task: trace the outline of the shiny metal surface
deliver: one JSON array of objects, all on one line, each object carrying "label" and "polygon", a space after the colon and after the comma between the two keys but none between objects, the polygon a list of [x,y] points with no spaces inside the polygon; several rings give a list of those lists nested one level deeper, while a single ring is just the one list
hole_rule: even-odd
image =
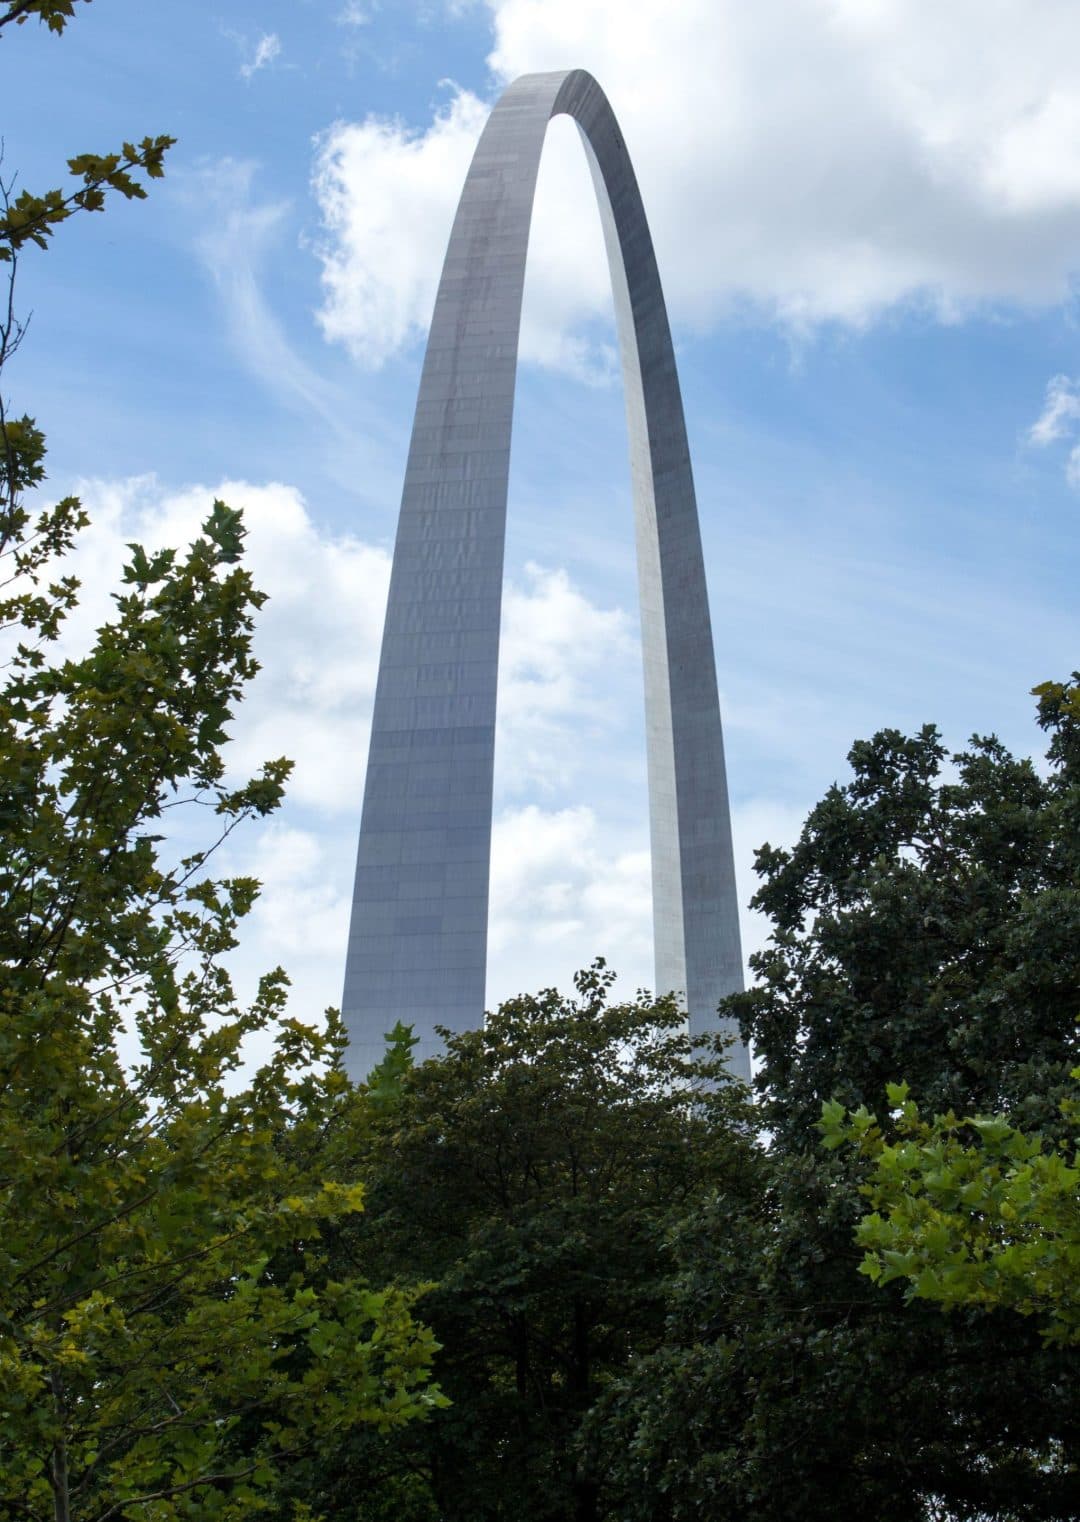
[{"label": "shiny metal surface", "polygon": [[[359,846],[343,1001],[351,1075],[362,1078],[382,1056],[382,1036],[401,1018],[419,1035],[418,1059],[440,1049],[436,1025],[459,1031],[480,1024],[484,1008],[497,671],[509,460],[522,292],[534,190],[547,122],[563,112],[577,122],[593,172],[611,268],[628,417],[643,640],[657,990],[683,993],[692,1032],[716,1028],[718,999],[743,985],[726,775],[708,601],[688,445],[670,331],[647,222],[631,164],[611,107],[593,77],[577,70],[523,77],[508,87],[493,110],[476,150],[453,225],[428,339],[405,478],[377,687]],[[740,1076],[749,1076],[748,1053],[736,1044],[730,1062]]]}]

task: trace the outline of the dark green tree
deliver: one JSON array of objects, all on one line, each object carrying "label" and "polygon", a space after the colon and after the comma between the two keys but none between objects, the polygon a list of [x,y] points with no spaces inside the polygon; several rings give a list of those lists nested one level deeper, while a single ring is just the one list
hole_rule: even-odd
[{"label": "dark green tree", "polygon": [[[367,1134],[356,1141],[369,1189],[365,1214],[335,1228],[335,1273],[359,1272],[378,1280],[435,1281],[418,1305],[443,1347],[435,1367],[452,1407],[390,1445],[360,1436],[335,1465],[312,1471],[304,1498],[328,1519],[389,1517],[388,1495],[398,1518],[475,1522],[504,1518],[590,1522],[611,1516],[603,1489],[610,1455],[582,1436],[586,1417],[611,1381],[663,1339],[670,1257],[666,1234],[671,1219],[704,1193],[756,1194],[759,1157],[743,1092],[725,1081],[722,1059],[706,1051],[693,1060],[672,1000],[609,1003],[610,976],[599,963],[578,978],[574,1000],[550,991],[504,1004],[482,1030],[448,1037],[446,1055],[402,1074],[396,1099],[392,1088],[405,1048],[402,1033],[373,1082],[382,1106],[362,1112]],[[373,1501],[358,1495],[357,1474],[384,1474]]]},{"label": "dark green tree", "polygon": [[772,941],[754,961],[759,986],[729,1002],[759,1056],[762,1117],[770,1135],[770,1187],[741,1221],[710,1206],[690,1212],[677,1239],[682,1276],[673,1297],[667,1344],[609,1393],[604,1413],[614,1452],[622,1451],[618,1516],[651,1522],[729,1514],[758,1519],[831,1519],[840,1504],[883,1522],[927,1522],[930,1518],[1065,1519],[1080,1511],[1080,1389],[1075,1352],[1045,1344],[1036,1325],[1005,1309],[965,1307],[943,1316],[934,1304],[906,1300],[900,1282],[877,1289],[857,1272],[863,1256],[853,1237],[865,1210],[866,1162],[848,1148],[830,1152],[821,1146],[821,1106],[882,1108],[888,1083],[905,1077],[928,1109],[963,1114],[1005,1113],[1012,1124],[1061,1139],[1080,1004],[1080,718],[1075,682],[1040,688],[1040,721],[1051,737],[1046,771],[1012,757],[995,739],[978,739],[951,759],[931,727],[910,738],[888,731],[851,750],[852,781],[829,790],[791,852],[762,848],[756,905],[772,919]]}]

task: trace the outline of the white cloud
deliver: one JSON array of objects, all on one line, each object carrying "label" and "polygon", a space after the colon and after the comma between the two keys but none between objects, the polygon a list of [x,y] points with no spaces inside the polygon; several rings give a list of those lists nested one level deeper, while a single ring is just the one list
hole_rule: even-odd
[{"label": "white cloud", "polygon": [[1043,446],[1061,439],[1074,429],[1076,423],[1080,418],[1080,383],[1064,375],[1055,375],[1048,383],[1044,408],[1039,417],[1029,430],[1028,439],[1032,444]]},{"label": "white cloud", "polygon": [[276,948],[276,953],[287,966],[303,958],[329,959],[332,964],[331,988],[318,1004],[335,1003],[348,927],[349,879],[339,873],[330,842],[314,830],[298,828],[279,818],[260,831],[250,858],[250,869],[262,884],[262,893],[254,912],[254,922],[267,944]]},{"label": "white cloud", "polygon": [[370,117],[360,125],[338,123],[319,139],[313,182],[327,235],[321,248],[325,300],[318,319],[327,338],[344,341],[361,362],[376,366],[427,328],[453,207],[487,109],[473,96],[456,90],[449,104],[438,112],[427,133],[412,132],[399,122]]},{"label": "white cloud", "polygon": [[570,990],[573,971],[602,954],[620,976],[620,987],[626,992],[652,983],[651,885],[645,820],[632,844],[613,840],[602,828],[593,810],[583,806],[546,811],[533,804],[504,811],[494,820],[487,999],[491,1007],[506,998],[547,985]]},{"label": "white cloud", "polygon": [[[492,72],[499,83],[526,72],[578,65],[593,71],[612,99],[638,171],[673,315],[682,322],[707,328],[734,311],[750,311],[801,329],[826,321],[865,325],[900,304],[915,303],[950,322],[982,303],[1050,304],[1066,299],[1080,241],[1080,15],[1072,0],[1043,0],[1036,25],[1024,0],[997,3],[872,0],[642,0],[631,8],[612,0],[487,0],[493,31]],[[326,220],[324,331],[374,366],[425,329],[452,212],[486,107],[473,95],[456,90],[426,128],[374,118],[333,127],[320,142],[314,185]],[[544,160],[530,263],[523,355],[591,377],[608,368],[589,325],[610,307],[595,206],[575,133],[557,124]]]},{"label": "white cloud", "polygon": [[281,55],[282,47],[279,36],[275,33],[263,33],[257,40],[249,58],[241,64],[239,73],[244,79],[249,80],[259,71],[272,63]]},{"label": "white cloud", "polygon": [[[651,874],[647,819],[642,817],[631,832],[611,828],[587,805],[547,810],[532,803],[500,812],[493,829],[488,995],[489,1006],[517,993],[553,984],[569,992],[573,972],[601,954],[619,975],[618,987],[627,997],[638,987],[654,988]],[[802,807],[754,797],[734,808],[732,819],[744,963],[766,944],[770,926],[762,914],[747,907],[759,884],[753,870],[754,853],[763,843],[790,848],[798,838],[806,811]]]},{"label": "white cloud", "polygon": [[[324,302],[317,316],[326,338],[344,342],[358,361],[373,368],[423,335],[429,322],[454,211],[489,106],[471,93],[455,88],[426,131],[414,130],[400,121],[370,116],[361,124],[337,123],[319,138],[313,180],[325,233],[317,247],[323,266]],[[586,382],[605,381],[614,371],[614,349],[606,336],[601,342],[571,330],[611,305],[599,221],[592,205],[570,239],[560,225],[564,208],[591,196],[589,175],[576,140],[571,151],[546,155],[541,168],[534,236],[530,246],[528,306],[521,339],[521,356],[574,374]],[[568,122],[554,124],[551,137],[559,143],[575,129]]]},{"label": "white cloud", "polygon": [[524,585],[511,580],[504,590],[499,689],[497,753],[501,790],[509,796],[567,785],[580,771],[584,759],[620,723],[620,693],[628,682],[641,687],[639,646],[632,622],[621,608],[600,609],[580,592],[563,570],[549,570],[529,562],[524,569]]},{"label": "white cloud", "polygon": [[[1027,438],[1031,444],[1042,447],[1055,443],[1080,431],[1080,380],[1060,374],[1051,378],[1048,383],[1043,411],[1028,431]],[[1071,487],[1080,489],[1080,442],[1070,449],[1065,468],[1066,480]]]},{"label": "white cloud", "polygon": [[[267,826],[254,826],[231,842],[220,870],[255,874],[265,885],[237,963],[243,986],[251,988],[258,972],[281,961],[295,979],[297,1009],[317,1010],[338,999],[367,745],[390,563],[387,550],[320,527],[297,489],[284,484],[229,481],[171,491],[145,478],[78,483],[92,520],[70,567],[83,580],[82,602],[65,630],[60,654],[77,654],[109,615],[128,541],[180,547],[197,535],[214,496],[244,510],[248,533],[246,561],[268,600],[258,616],[254,651],[262,666],[237,714],[227,755],[230,777],[243,781],[266,759],[285,754],[296,762],[285,808]],[[587,807],[521,805],[530,790],[557,796],[564,787],[594,787],[597,773],[608,782],[602,798],[608,809],[623,780],[617,746],[625,720],[619,688],[641,683],[634,625],[621,609],[594,606],[562,570],[531,565],[506,587],[500,711],[498,806],[494,838],[491,998],[502,998],[538,983],[565,982],[579,964],[602,952],[633,986],[652,978],[646,819],[629,832]]]},{"label": "white cloud", "polygon": [[371,8],[360,3],[360,0],[347,0],[336,19],[339,25],[357,27],[369,25],[372,19]]},{"label": "white cloud", "polygon": [[82,638],[109,613],[105,589],[115,586],[126,542],[134,538],[150,546],[186,544],[196,535],[215,495],[244,511],[248,534],[246,558],[256,585],[269,594],[259,615],[256,651],[263,668],[251,686],[234,729],[228,764],[236,778],[248,775],[266,758],[286,754],[296,761],[290,792],[298,804],[328,812],[348,807],[361,785],[390,566],[389,553],[349,536],[320,532],[296,488],[274,483],[260,486],[237,480],[165,493],[151,477],[120,483],[84,483],[80,491],[94,522],[79,553],[79,572],[88,591],[70,637]]}]

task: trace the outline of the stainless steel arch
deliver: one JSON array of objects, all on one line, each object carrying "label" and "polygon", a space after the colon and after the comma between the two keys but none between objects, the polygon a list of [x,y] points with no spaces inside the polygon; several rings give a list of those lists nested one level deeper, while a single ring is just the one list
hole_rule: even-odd
[{"label": "stainless steel arch", "polygon": [[[363,1077],[381,1056],[383,1034],[398,1018],[414,1024],[420,1058],[439,1050],[436,1024],[460,1031],[480,1024],[484,1008],[497,668],[510,444],[523,281],[535,183],[548,120],[569,114],[581,130],[599,201],[614,291],[629,429],[643,640],[657,989],[684,993],[691,1031],[717,1028],[717,1001],[743,982],[721,722],[698,518],[675,358],[652,243],[632,166],[610,104],[590,74],[576,70],[521,77],[499,99],[477,146],[453,225],[427,344],[404,483],[373,718],[343,997],[350,1073]],[[731,1050],[734,1071],[749,1077],[748,1053],[740,1044]]]}]

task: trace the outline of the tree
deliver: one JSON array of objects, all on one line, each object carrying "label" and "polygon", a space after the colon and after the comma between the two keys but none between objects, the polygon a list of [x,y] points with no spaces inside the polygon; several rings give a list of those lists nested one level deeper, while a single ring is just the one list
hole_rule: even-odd
[{"label": "tree", "polygon": [[[27,495],[44,483],[45,440],[34,420],[0,408],[0,625],[6,656],[0,692],[0,1519],[81,1522],[249,1517],[272,1510],[283,1469],[359,1426],[394,1430],[441,1401],[428,1376],[435,1342],[411,1317],[411,1294],[330,1275],[321,1234],[362,1207],[361,1185],[325,1166],[356,1101],[338,1065],[340,1026],[310,1027],[286,1016],[284,973],[266,975],[250,1008],[239,1008],[224,961],[258,889],[252,879],[214,879],[212,853],[242,822],[277,807],[290,764],[278,759],[241,787],[229,785],[221,747],[244,685],[257,668],[250,649],[254,616],[263,600],[242,564],[242,518],[219,501],[187,552],[132,550],[112,614],[85,655],[61,659],[52,652],[79,585],[62,564],[86,518],[76,498],[32,514]],[[12,283],[0,322],[0,366],[23,337],[13,306],[14,273],[22,251],[45,248],[54,229],[76,210],[100,210],[107,192],[143,196],[139,174],[158,177],[169,138],[151,138],[116,154],[72,159],[76,190],[2,197],[0,253]],[[187,812],[204,821],[205,844],[180,856],[167,845],[165,821]],[[245,1038],[257,1031],[272,1037],[272,1055],[245,1084],[239,1076]],[[0,25],[36,12],[58,31],[72,6],[42,2],[0,14]]]},{"label": "tree", "polygon": [[[74,16],[77,0],[12,0],[0,13],[0,36],[4,27],[13,23],[19,27],[33,16],[59,36]],[[92,0],[82,0],[88,4]]]},{"label": "tree", "polygon": [[1004,1310],[961,1307],[945,1318],[934,1304],[906,1298],[899,1282],[876,1288],[858,1270],[863,1256],[852,1239],[865,1210],[866,1163],[851,1148],[825,1151],[818,1128],[823,1103],[871,1107],[900,1074],[934,1113],[1007,1114],[1009,1126],[1043,1134],[1048,1150],[1066,1140],[1060,1102],[1069,1093],[1080,980],[1080,717],[1076,679],[1040,689],[1039,721],[1051,736],[1045,773],[984,737],[950,758],[932,727],[908,738],[888,730],[851,750],[853,777],[814,808],[793,851],[761,848],[756,905],[771,917],[771,943],[753,960],[759,984],[725,1005],[757,1050],[763,1123],[770,1133],[769,1187],[742,1215],[707,1205],[691,1210],[674,1240],[681,1272],[671,1295],[666,1343],[612,1386],[600,1413],[620,1465],[612,1480],[626,1522],[739,1515],[756,1519],[827,1519],[842,1504],[882,1522],[921,1522],[932,1518],[1063,1519],[1076,1515],[1080,1398],[1075,1353],[1042,1340],[1033,1322]]},{"label": "tree", "polygon": [[[863,1191],[873,1209],[858,1224],[855,1241],[865,1249],[860,1271],[878,1285],[905,1279],[907,1297],[931,1300],[948,1309],[963,1305],[1004,1306],[1045,1321],[1044,1335],[1055,1341],[1080,1343],[1080,1162],[1074,1146],[1048,1145],[1042,1135],[1023,1132],[1003,1115],[957,1118],[952,1112],[923,1120],[906,1084],[891,1085],[887,1096],[894,1107],[896,1141],[887,1141],[876,1117],[863,1107],[849,1114],[836,1102],[823,1107],[821,1128],[827,1148],[853,1143],[874,1165]],[[1080,1119],[1080,1103],[1074,1098],[1061,1104],[1065,1118]]]},{"label": "tree", "polygon": [[[754,901],[774,922],[771,944],[758,958],[759,986],[741,1001],[741,1014],[766,1065],[763,1086],[769,1122],[790,1148],[804,1152],[816,1147],[820,1105],[835,1098],[849,1108],[877,1105],[887,1083],[904,1077],[925,1106],[937,1112],[1008,1111],[1018,1123],[1058,1132],[1075,1046],[1080,934],[1080,723],[1072,710],[1075,683],[1040,690],[1039,723],[1052,734],[1045,777],[1027,760],[1014,759],[995,738],[974,738],[969,749],[950,758],[932,727],[910,739],[890,730],[852,749],[853,782],[832,789],[807,820],[801,840],[791,853],[764,848],[757,859],[763,883]],[[955,781],[941,775],[951,758]]]},{"label": "tree", "polygon": [[382,1095],[381,1109],[361,1112],[368,1133],[354,1144],[369,1188],[366,1213],[338,1224],[331,1255],[336,1275],[433,1281],[420,1306],[443,1347],[435,1367],[451,1408],[388,1446],[360,1435],[298,1493],[329,1521],[357,1516],[357,1473],[381,1473],[377,1494],[358,1514],[382,1518],[390,1494],[397,1519],[537,1519],[584,1522],[613,1516],[604,1493],[609,1454],[585,1435],[588,1414],[611,1380],[662,1339],[670,1258],[666,1234],[670,1218],[705,1191],[755,1192],[759,1157],[745,1100],[714,1051],[692,1058],[673,1000],[609,1001],[610,976],[600,963],[578,977],[576,999],[549,990],[505,1003],[480,1030],[448,1036],[445,1056],[403,1071],[408,1036],[400,1030],[372,1084]]}]

